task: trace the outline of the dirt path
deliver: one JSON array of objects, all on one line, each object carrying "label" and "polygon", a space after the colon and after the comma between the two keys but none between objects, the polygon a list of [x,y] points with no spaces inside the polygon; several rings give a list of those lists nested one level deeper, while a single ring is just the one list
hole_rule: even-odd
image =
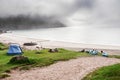
[{"label": "dirt path", "polygon": [[110,65],[117,63],[120,63],[120,59],[110,58],[100,57],[96,57],[96,56],[94,57],[86,57],[75,59],[73,59],[68,61],[62,62],[64,61],[56,63],[47,67],[42,68],[38,68],[32,69],[28,71],[13,71],[11,75],[12,76],[3,80],[80,80],[87,74],[99,67]]}]

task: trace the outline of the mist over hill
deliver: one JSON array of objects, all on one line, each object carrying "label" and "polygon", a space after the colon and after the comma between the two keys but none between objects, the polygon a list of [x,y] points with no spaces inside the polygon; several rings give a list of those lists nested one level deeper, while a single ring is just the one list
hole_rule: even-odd
[{"label": "mist over hill", "polygon": [[65,25],[61,22],[60,21],[53,18],[54,17],[49,17],[41,16],[43,17],[38,16],[34,16],[34,17],[22,15],[17,15],[19,16],[12,16],[8,17],[0,18],[0,29],[14,30],[19,29],[19,30],[23,29],[27,29],[40,28],[46,28],[61,27],[65,27]]}]

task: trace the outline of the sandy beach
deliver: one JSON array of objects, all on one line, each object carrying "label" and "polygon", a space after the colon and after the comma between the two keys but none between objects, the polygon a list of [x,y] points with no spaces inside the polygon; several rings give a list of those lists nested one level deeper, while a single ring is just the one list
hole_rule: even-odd
[{"label": "sandy beach", "polygon": [[[15,35],[11,33],[3,33],[5,34],[1,34],[0,37],[0,42],[2,42],[8,44],[13,43],[17,43],[21,45],[23,47],[27,49],[36,49],[36,47],[42,48],[40,47],[45,48],[63,48],[73,50],[80,51],[82,49],[87,49],[85,50],[93,49],[97,49],[98,51],[102,50],[106,51],[109,55],[120,55],[120,46],[103,45],[89,44],[75,43],[68,42],[56,41],[46,40],[42,39],[38,39],[30,38],[18,35]],[[25,43],[28,42],[35,42],[39,45],[33,46],[23,46],[24,42]]]}]

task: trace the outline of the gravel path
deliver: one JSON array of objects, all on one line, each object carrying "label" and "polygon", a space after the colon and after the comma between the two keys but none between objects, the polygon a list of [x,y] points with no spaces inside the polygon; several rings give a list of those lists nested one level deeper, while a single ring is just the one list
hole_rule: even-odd
[{"label": "gravel path", "polygon": [[54,64],[47,67],[39,68],[32,69],[27,71],[13,71],[10,75],[12,76],[3,80],[80,80],[87,74],[99,67],[110,65],[118,63],[120,63],[120,59],[111,58],[101,57],[93,56],[95,57],[84,57],[76,59],[74,59],[67,61],[62,61]]}]

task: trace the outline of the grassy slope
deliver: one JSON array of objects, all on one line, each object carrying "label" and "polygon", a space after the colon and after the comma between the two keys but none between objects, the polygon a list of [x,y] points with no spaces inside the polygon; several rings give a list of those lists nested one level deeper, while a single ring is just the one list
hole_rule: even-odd
[{"label": "grassy slope", "polygon": [[[85,77],[81,80],[120,80],[120,64],[116,64],[111,66],[106,66],[98,69],[90,73]],[[115,58],[120,59],[120,55],[109,55],[108,58]],[[97,55],[101,56],[103,55],[99,54]]]},{"label": "grassy slope", "polygon": [[[47,49],[41,51],[31,50],[32,51],[28,50],[25,50],[23,55],[29,58],[31,63],[33,63],[29,65],[23,64],[8,64],[9,60],[13,57],[11,56],[6,55],[7,50],[5,45],[4,45],[0,43],[0,48],[2,48],[0,51],[0,77],[2,76],[4,72],[11,69],[12,68],[16,67],[20,67],[22,69],[29,69],[30,67],[34,67],[38,66],[40,67],[49,65],[55,63],[57,61],[63,61],[79,57],[86,56],[92,56],[86,53],[83,53],[79,52],[71,51],[63,49],[59,49],[59,52],[57,53],[49,53]],[[109,56],[112,57],[120,58],[120,56]],[[36,52],[39,53],[41,54],[36,54]],[[2,49],[5,48],[5,50]]]},{"label": "grassy slope", "polygon": [[81,80],[120,80],[120,64],[115,64],[115,65],[103,67],[89,74],[83,79]]},{"label": "grassy slope", "polygon": [[[22,69],[28,69],[30,67],[36,67],[36,66],[40,67],[49,65],[55,63],[57,61],[63,61],[79,57],[84,56],[90,56],[89,54],[85,53],[78,52],[66,50],[64,49],[59,49],[59,52],[55,53],[49,53],[47,49],[45,49],[41,51],[31,50],[32,51],[28,50],[25,50],[23,56],[25,56],[29,58],[31,64],[27,65],[29,64],[8,64],[9,60],[13,57],[11,56],[6,55],[7,51],[7,49],[3,50],[0,50],[0,75],[1,77],[3,73],[7,70],[7,71],[11,69],[12,68],[16,67],[20,67]],[[39,52],[41,54],[35,54]]]}]

